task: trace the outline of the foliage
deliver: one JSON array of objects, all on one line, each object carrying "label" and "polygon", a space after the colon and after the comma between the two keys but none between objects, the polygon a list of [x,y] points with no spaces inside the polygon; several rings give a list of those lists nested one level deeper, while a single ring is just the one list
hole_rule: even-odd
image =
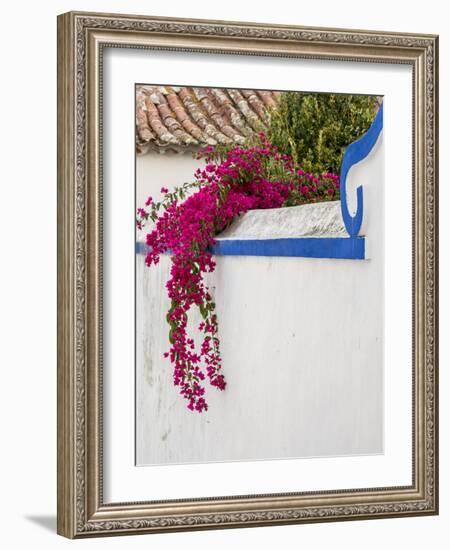
[{"label": "foliage", "polygon": [[[220,342],[218,336],[218,324],[215,304],[203,278],[205,273],[213,272],[216,265],[210,248],[215,244],[215,236],[222,231],[238,216],[252,209],[266,209],[336,199],[339,195],[339,178],[330,172],[317,177],[298,168],[289,155],[283,155],[269,142],[264,134],[260,134],[256,144],[251,147],[234,146],[225,151],[208,147],[198,156],[206,158],[206,165],[195,172],[195,181],[169,191],[162,187],[164,198],[158,202],[149,197],[144,208],[139,208],[137,224],[141,230],[150,219],[155,226],[146,236],[146,242],[149,248],[145,262],[149,266],[158,264],[161,255],[170,252],[172,266],[166,286],[171,305],[167,315],[169,327],[169,349],[165,354],[173,364],[173,380],[180,393],[188,401],[187,408],[200,412],[207,410],[208,406],[204,397],[205,389],[203,381],[207,378],[212,386],[223,391],[227,385],[221,370]],[[187,335],[188,311],[197,306],[203,319],[198,328],[203,338],[200,350],[196,350],[194,340]]]},{"label": "foliage", "polygon": [[317,174],[328,172],[339,173],[343,154],[346,147],[365,133],[369,127],[374,117],[378,107],[377,98],[373,96],[335,94],[311,94],[295,92],[286,92],[281,95],[276,108],[271,113],[270,123],[267,133],[269,141],[278,146],[280,151],[291,156],[295,164],[300,165],[305,171]]}]

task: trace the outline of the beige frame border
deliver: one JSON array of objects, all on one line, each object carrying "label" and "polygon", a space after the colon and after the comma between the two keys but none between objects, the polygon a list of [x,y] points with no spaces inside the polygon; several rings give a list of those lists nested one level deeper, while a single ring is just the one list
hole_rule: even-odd
[{"label": "beige frame border", "polygon": [[[72,12],[58,16],[58,513],[57,532],[71,539],[92,536],[221,528],[434,514],[438,514],[438,275],[438,188],[438,36],[247,23]],[[102,50],[104,46],[208,52],[337,59],[410,64],[413,68],[414,105],[413,230],[413,461],[413,484],[407,487],[295,493],[156,502],[103,504],[102,497],[102,324],[101,116]]]}]

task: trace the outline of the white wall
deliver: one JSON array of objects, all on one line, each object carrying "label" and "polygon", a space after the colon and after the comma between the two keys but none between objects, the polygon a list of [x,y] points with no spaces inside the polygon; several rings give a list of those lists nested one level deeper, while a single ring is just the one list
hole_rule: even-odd
[{"label": "white wall", "polygon": [[196,169],[204,164],[204,160],[194,159],[191,153],[179,154],[170,153],[160,154],[154,152],[150,152],[136,157],[136,180],[140,183],[136,188],[136,208],[143,207],[148,196],[152,196],[154,200],[158,200],[161,196],[160,190],[163,186],[170,189],[176,185],[180,185],[184,183],[193,181],[193,175]]},{"label": "white wall", "polygon": [[[172,366],[162,353],[168,349],[168,327],[165,317],[170,305],[164,285],[170,277],[170,258],[165,255],[157,266],[145,267],[144,255],[138,255],[136,265],[136,393],[137,400],[136,431],[137,461],[139,465],[172,463],[377,454],[383,452],[384,246],[383,214],[384,198],[384,151],[382,134],[370,155],[351,170],[348,178],[350,191],[354,181],[363,184],[365,200],[365,234],[370,245],[371,254],[368,260],[223,256],[217,258],[216,271],[206,279],[217,307],[223,368],[228,385],[223,393],[206,385],[209,410],[200,414],[190,412],[172,382]],[[191,335],[198,336],[196,328],[201,321],[199,311],[194,307],[191,316]],[[304,206],[290,211],[294,217]],[[138,191],[142,182],[137,178]],[[201,343],[196,337],[197,350]]]},{"label": "white wall", "polygon": [[[2,196],[0,218],[2,241],[2,263],[0,293],[2,333],[1,357],[0,412],[2,423],[1,481],[2,485],[1,516],[3,521],[2,544],[8,548],[29,547],[48,550],[65,547],[104,548],[147,548],[151,545],[160,549],[227,549],[234,546],[266,548],[291,547],[380,550],[400,544],[408,549],[443,548],[450,535],[450,475],[446,464],[450,462],[449,429],[450,410],[449,339],[450,287],[444,283],[450,279],[450,217],[448,213],[450,189],[445,180],[445,153],[450,147],[450,127],[442,122],[440,136],[443,180],[441,188],[441,332],[443,336],[441,346],[441,517],[336,523],[147,536],[71,542],[54,535],[56,504],[56,217],[56,33],[55,18],[57,14],[72,9],[125,12],[186,17],[200,17],[323,26],[363,28],[399,31],[441,33],[441,59],[446,60],[450,57],[450,35],[446,5],[441,1],[394,3],[388,0],[379,0],[368,9],[356,0],[344,0],[338,3],[327,0],[298,4],[287,0],[257,5],[234,0],[223,3],[175,1],[161,4],[130,0],[49,0],[44,3],[21,1],[5,4],[2,11],[4,24],[0,38],[2,49],[2,85],[0,89],[2,172]],[[441,121],[450,120],[450,104],[443,100],[450,96],[450,72],[441,70]]]}]

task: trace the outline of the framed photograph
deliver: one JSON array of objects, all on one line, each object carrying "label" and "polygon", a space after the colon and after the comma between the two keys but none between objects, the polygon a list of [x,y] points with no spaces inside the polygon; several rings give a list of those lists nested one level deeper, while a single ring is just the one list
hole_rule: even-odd
[{"label": "framed photograph", "polygon": [[58,16],[58,533],[68,538],[438,514],[438,281],[437,274],[438,36],[262,24],[71,12]]}]

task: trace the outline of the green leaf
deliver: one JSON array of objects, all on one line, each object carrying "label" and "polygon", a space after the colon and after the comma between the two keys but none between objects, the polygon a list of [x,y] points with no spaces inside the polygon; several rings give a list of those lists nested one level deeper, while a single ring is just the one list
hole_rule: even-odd
[{"label": "green leaf", "polygon": [[203,303],[199,304],[199,309],[203,319],[206,320],[208,317],[208,312]]}]

